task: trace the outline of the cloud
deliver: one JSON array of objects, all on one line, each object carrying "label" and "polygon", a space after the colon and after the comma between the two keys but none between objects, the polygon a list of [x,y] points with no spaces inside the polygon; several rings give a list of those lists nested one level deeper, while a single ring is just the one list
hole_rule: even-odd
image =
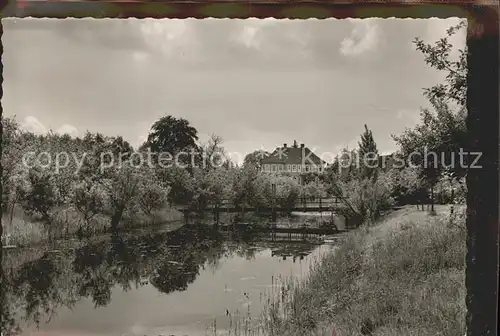
[{"label": "cloud", "polygon": [[[31,132],[35,134],[39,134],[39,135],[48,133],[49,129],[34,116],[26,116],[21,124],[21,128],[26,131]],[[78,136],[78,130],[73,126],[68,124],[64,124],[58,128],[55,133],[62,135],[63,134],[68,134],[73,137]]]},{"label": "cloud", "polygon": [[64,124],[56,130],[56,133],[61,134],[67,134],[73,137],[77,137],[78,135],[78,130],[73,126],[68,124]]},{"label": "cloud", "polygon": [[364,19],[366,20],[353,20],[355,26],[352,31],[350,36],[346,38],[341,42],[341,46],[340,51],[343,55],[348,56],[354,56],[362,54],[370,50],[374,49],[377,45],[379,38],[379,28],[373,21]]},{"label": "cloud", "polygon": [[32,116],[26,116],[21,126],[24,130],[37,134],[42,134],[47,133],[47,129],[36,117]]}]

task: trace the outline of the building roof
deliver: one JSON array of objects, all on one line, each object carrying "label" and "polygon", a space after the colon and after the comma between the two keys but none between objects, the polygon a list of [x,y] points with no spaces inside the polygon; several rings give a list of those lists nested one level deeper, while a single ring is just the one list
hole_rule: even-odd
[{"label": "building roof", "polygon": [[283,147],[278,147],[271,155],[261,160],[261,164],[308,164],[325,165],[328,163],[321,159],[302,143],[299,147],[295,141],[292,147],[287,146],[285,143]]}]

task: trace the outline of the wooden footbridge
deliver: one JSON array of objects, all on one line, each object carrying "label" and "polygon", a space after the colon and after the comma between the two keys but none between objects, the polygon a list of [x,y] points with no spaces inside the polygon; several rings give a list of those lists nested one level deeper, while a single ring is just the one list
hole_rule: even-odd
[{"label": "wooden footbridge", "polygon": [[[345,231],[338,229],[333,223],[333,216],[330,225],[319,227],[312,227],[304,225],[300,227],[280,227],[276,225],[277,217],[277,213],[304,212],[328,212],[332,214],[341,210],[344,206],[338,198],[329,198],[307,199],[303,198],[293,203],[286,202],[284,199],[274,198],[270,205],[257,207],[244,203],[239,205],[229,200],[223,200],[203,206],[199,204],[181,209],[187,219],[191,213],[197,213],[212,212],[214,216],[214,222],[218,226],[219,230],[227,232],[247,232],[269,234],[274,237],[284,236],[289,239],[296,238],[302,239],[314,236],[320,236],[337,234]],[[243,219],[246,212],[271,213],[271,221],[266,224],[255,225],[246,223],[219,224],[220,213],[240,213]],[[350,224],[348,218],[345,218],[345,230],[351,229]]]},{"label": "wooden footbridge", "polygon": [[338,198],[327,198],[309,199],[303,198],[291,204],[290,204],[283,199],[275,198],[269,205],[259,206],[248,205],[245,201],[240,204],[235,204],[230,200],[225,199],[217,202],[211,202],[204,205],[197,204],[179,209],[186,214],[200,212],[211,212],[216,213],[220,212],[227,213],[262,212],[264,213],[285,212],[334,212],[344,207]]}]

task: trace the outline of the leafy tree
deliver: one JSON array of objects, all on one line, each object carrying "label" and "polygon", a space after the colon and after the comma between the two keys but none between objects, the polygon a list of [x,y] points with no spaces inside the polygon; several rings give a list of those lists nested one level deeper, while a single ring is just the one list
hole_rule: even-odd
[{"label": "leafy tree", "polygon": [[169,187],[168,201],[173,204],[180,205],[187,205],[193,200],[194,194],[194,179],[185,169],[175,166],[170,166],[172,167],[162,168],[156,167],[156,173],[160,181],[168,185]]},{"label": "leafy tree", "polygon": [[22,156],[25,152],[26,143],[18,124],[14,117],[10,118],[6,118],[2,117],[2,124],[3,128],[2,135],[2,154],[1,158],[2,168],[1,176],[2,180],[2,213],[5,214],[8,210],[12,221],[12,219],[14,208],[18,201],[17,191],[22,181],[23,177]]},{"label": "leafy tree", "polygon": [[327,194],[327,185],[319,180],[317,180],[311,181],[303,185],[302,186],[302,190],[301,194],[307,198],[312,199],[324,198]]},{"label": "leafy tree", "polygon": [[446,171],[452,173],[458,178],[465,176],[466,172],[466,157],[461,156],[460,152],[465,146],[467,135],[465,120],[466,107],[461,107],[456,111],[442,100],[433,99],[432,103],[434,110],[426,109],[421,109],[421,123],[412,129],[407,129],[399,136],[392,136],[401,149],[403,156],[411,161],[411,165],[420,167],[420,175],[426,182],[431,191],[431,202],[434,203],[433,194],[434,188],[440,177]]},{"label": "leafy tree", "polygon": [[[424,43],[421,39],[417,38],[413,41],[418,51],[423,53],[426,63],[437,70],[447,72],[445,83],[436,85],[423,91],[432,105],[434,113],[429,109],[421,109],[421,125],[417,125],[414,129],[407,129],[402,135],[393,137],[400,147],[403,154],[407,157],[412,153],[417,153],[421,155],[413,155],[411,164],[420,166],[420,174],[424,179],[431,191],[431,201],[434,205],[434,189],[442,174],[446,172],[453,174],[458,180],[467,174],[463,162],[459,154],[460,149],[465,147],[466,135],[466,125],[465,120],[467,111],[465,107],[466,99],[467,67],[466,61],[467,55],[467,49],[458,49],[459,57],[455,60],[451,59],[451,51],[453,46],[449,43],[449,38],[465,27],[467,22],[463,21],[452,27],[446,32],[446,36],[437,41],[433,45]],[[453,102],[458,107],[451,107]]]},{"label": "leafy tree", "polygon": [[[152,152],[157,153],[165,152],[174,156],[183,151],[198,150],[197,142],[198,140],[197,130],[190,125],[188,121],[182,118],[178,119],[169,115],[161,118],[153,124],[144,147],[150,148]],[[191,163],[191,160],[185,158],[185,156],[178,158],[185,164]]]},{"label": "leafy tree", "polygon": [[170,188],[166,186],[161,185],[160,181],[156,180],[152,175],[148,178],[141,179],[140,188],[138,198],[139,205],[142,211],[147,215],[151,216],[155,210],[156,211],[161,210],[168,200],[168,196]]},{"label": "leafy tree", "polygon": [[361,142],[358,143],[359,147],[358,156],[359,154],[361,174],[364,177],[374,177],[378,169],[378,152],[376,144],[373,138],[372,131],[368,129],[367,125],[365,124],[365,130],[363,134],[361,134]]},{"label": "leafy tree", "polygon": [[97,214],[102,213],[105,208],[105,202],[106,200],[104,191],[99,184],[95,183],[88,179],[82,179],[77,181],[73,187],[73,197],[72,202],[74,206],[83,217],[83,223],[87,231],[91,221]]},{"label": "leafy tree", "polygon": [[[278,176],[271,176],[271,184],[276,184],[276,196],[278,204],[276,205],[286,208],[292,208],[298,200],[300,195],[300,185],[297,180],[292,177],[284,176],[276,175]],[[269,197],[272,201],[272,193]]]},{"label": "leafy tree", "polygon": [[421,52],[425,58],[425,62],[432,67],[438,70],[448,72],[444,84],[439,84],[424,90],[424,94],[431,100],[436,99],[443,99],[447,102],[452,101],[461,106],[465,106],[466,100],[467,76],[467,48],[457,50],[460,53],[458,59],[453,60],[449,57],[453,46],[449,42],[449,38],[465,27],[467,23],[465,20],[454,26],[448,29],[445,36],[433,44],[426,44],[421,38],[415,38],[413,42],[416,46],[417,50]]},{"label": "leafy tree", "polygon": [[106,171],[103,179],[99,181],[102,187],[105,191],[108,202],[108,210],[111,215],[111,230],[116,231],[120,222],[122,219],[125,212],[130,209],[133,208],[136,203],[139,191],[139,185],[141,181],[141,174],[139,170],[131,165],[130,162],[126,162],[121,166],[112,166]]},{"label": "leafy tree", "polygon": [[252,204],[257,198],[257,190],[256,181],[259,175],[259,169],[255,166],[251,164],[247,164],[237,170],[233,179],[232,188],[232,192],[231,197],[232,201],[235,205],[239,206],[246,202]]},{"label": "leafy tree", "polygon": [[326,179],[330,185],[338,180],[347,181],[358,178],[359,174],[358,164],[359,160],[359,154],[357,149],[350,150],[347,148],[342,149],[340,154],[335,157],[332,164],[327,168],[326,175]]},{"label": "leafy tree", "polygon": [[427,198],[427,186],[421,175],[420,169],[417,167],[405,167],[401,169],[393,169],[388,172],[389,175],[394,184],[391,197],[393,197],[396,203],[401,205],[408,204],[422,204]]},{"label": "leafy tree", "polygon": [[349,221],[353,221],[358,225],[368,221],[372,223],[379,218],[381,211],[388,209],[393,205],[394,201],[391,195],[394,182],[388,173],[380,173],[377,179],[371,179],[367,178],[361,179],[352,179],[348,181],[340,179],[331,185],[331,192],[333,196],[337,197],[344,206],[340,211]]},{"label": "leafy tree", "polygon": [[257,150],[255,151],[250,153],[245,156],[243,164],[245,166],[251,165],[256,167],[260,169],[261,167],[261,160],[267,157],[271,154],[267,151],[261,150]]},{"label": "leafy tree", "polygon": [[33,215],[40,218],[49,235],[49,238],[53,238],[53,221],[56,208],[61,198],[53,174],[38,167],[34,167],[28,171],[27,182],[19,191],[21,205],[28,215]]}]

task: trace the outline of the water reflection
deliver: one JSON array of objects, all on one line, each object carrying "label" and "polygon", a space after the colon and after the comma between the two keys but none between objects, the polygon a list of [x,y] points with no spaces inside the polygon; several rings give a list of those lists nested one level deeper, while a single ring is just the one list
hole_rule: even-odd
[{"label": "water reflection", "polygon": [[[83,299],[90,299],[95,307],[108,306],[113,299],[113,290],[117,287],[126,292],[144,286],[152,286],[159,292],[165,294],[185,291],[206,266],[214,273],[219,269],[221,260],[225,257],[236,255],[249,261],[254,260],[257,252],[272,249],[272,256],[286,258],[301,259],[312,251],[316,246],[311,244],[261,243],[258,236],[247,234],[228,237],[207,226],[191,225],[172,232],[157,233],[128,234],[86,244],[80,243],[72,248],[34,253],[25,251],[11,251],[4,256],[4,266],[7,283],[4,288],[6,297],[3,303],[1,327],[4,335],[12,335],[17,333],[17,328],[46,323],[63,307],[70,308]],[[16,266],[9,265],[9,260]]]}]

